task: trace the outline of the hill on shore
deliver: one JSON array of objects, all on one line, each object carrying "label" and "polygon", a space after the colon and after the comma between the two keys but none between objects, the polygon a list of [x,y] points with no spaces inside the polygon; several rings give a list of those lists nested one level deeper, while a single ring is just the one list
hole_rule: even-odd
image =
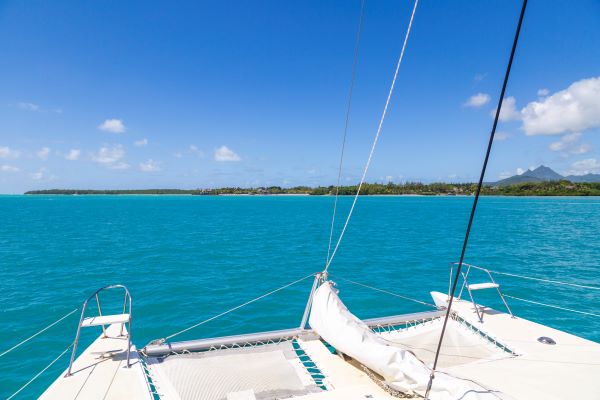
[{"label": "hill on shore", "polygon": [[507,186],[521,183],[525,183],[548,182],[565,180],[574,183],[595,183],[600,182],[600,174],[572,175],[564,176],[557,173],[550,168],[542,165],[532,170],[530,169],[519,175],[515,175],[488,185],[497,186]]}]

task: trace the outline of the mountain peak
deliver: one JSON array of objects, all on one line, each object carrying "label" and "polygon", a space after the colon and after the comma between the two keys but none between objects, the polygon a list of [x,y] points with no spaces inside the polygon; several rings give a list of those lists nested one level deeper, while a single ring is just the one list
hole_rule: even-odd
[{"label": "mountain peak", "polygon": [[536,168],[527,170],[521,174],[518,174],[508,178],[496,182],[495,185],[502,186],[521,183],[540,182],[551,181],[568,180],[572,182],[600,182],[600,174],[570,175],[565,177],[557,173],[549,167],[541,165]]},{"label": "mountain peak", "polygon": [[543,165],[541,165],[539,166],[533,170],[533,172],[540,171],[549,171],[554,172],[551,168]]},{"label": "mountain peak", "polygon": [[524,173],[523,176],[527,176],[537,178],[543,181],[554,181],[564,179],[564,177],[556,172],[550,168],[543,165],[541,165],[533,170],[529,170]]},{"label": "mountain peak", "polygon": [[564,179],[564,177],[545,165],[541,165],[536,168],[527,170],[521,174],[510,177],[496,182],[497,185],[507,185],[519,183],[530,182],[556,181]]}]

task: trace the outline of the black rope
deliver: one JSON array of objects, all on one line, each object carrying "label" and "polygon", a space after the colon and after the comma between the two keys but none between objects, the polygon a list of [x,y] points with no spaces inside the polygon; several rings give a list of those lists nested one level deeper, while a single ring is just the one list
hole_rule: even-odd
[{"label": "black rope", "polygon": [[431,389],[445,332],[451,309],[457,285],[460,275],[468,243],[470,233],[480,194],[490,154],[494,139],[504,97],[518,41],[527,4],[527,0],[523,0],[522,6],[516,31],[501,91],[488,144],[484,161],[478,183],[470,215],[463,244],[460,259],[453,282],[448,305],[439,341],[437,347],[436,353],[430,377],[424,399],[428,399],[429,393]]}]

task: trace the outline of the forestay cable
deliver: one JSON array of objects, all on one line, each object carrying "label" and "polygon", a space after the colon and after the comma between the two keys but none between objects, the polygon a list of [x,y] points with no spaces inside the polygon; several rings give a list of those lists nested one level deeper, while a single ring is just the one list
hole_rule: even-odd
[{"label": "forestay cable", "polygon": [[350,209],[339,237],[332,253],[325,267],[324,271],[326,273],[337,251],[342,240],[352,215],[363,184],[365,180],[375,149],[379,139],[388,108],[394,89],[400,67],[403,59],[415,14],[419,1],[420,0],[415,0],[410,19],[398,61],[382,114],[378,126],[374,140],[359,184]]},{"label": "forestay cable", "polygon": [[463,264],[473,221],[479,198],[493,143],[504,97],[517,45],[527,4],[527,0],[523,0],[522,6],[505,74],[500,95],[498,101],[493,124],[488,143],[484,160],[479,179],[464,239],[458,266],[454,279],[442,328],[429,381],[425,395],[425,399],[428,399],[429,393],[431,389],[447,324],[450,314],[455,292]]},{"label": "forestay cable", "polygon": [[341,151],[340,155],[336,188],[330,231],[327,254],[326,265],[330,257],[332,240],[337,208],[342,170],[348,128],[355,80],[359,53],[359,48],[362,29],[364,10],[365,0],[361,0],[361,4],[357,31],[355,43],[354,58],[352,68],[351,80],[349,89],[343,136]]}]

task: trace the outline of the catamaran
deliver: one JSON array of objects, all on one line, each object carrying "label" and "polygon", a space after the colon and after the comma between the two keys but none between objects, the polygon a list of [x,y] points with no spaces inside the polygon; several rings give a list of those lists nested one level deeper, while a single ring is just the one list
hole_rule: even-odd
[{"label": "catamaran", "polygon": [[[336,280],[344,280],[381,292],[385,291],[332,275],[329,269],[348,226],[377,143],[407,44],[418,2],[415,0],[407,30],[385,106],[361,180],[341,232],[334,246],[332,241],[337,202],[336,193],[327,261],[323,270],[306,276],[138,349],[132,340],[133,301],[129,291],[124,285],[112,285],[97,290],[83,303],[74,341],[49,365],[8,399],[17,396],[50,366],[70,352],[70,360],[64,371],[40,396],[45,400],[85,399],[242,400],[268,400],[292,398],[306,400],[346,400],[420,398],[435,400],[540,399],[600,399],[600,344],[519,317],[512,312],[508,301],[516,300],[596,317],[600,315],[503,294],[499,276],[506,275],[534,282],[598,291],[599,287],[499,272],[464,262],[467,244],[527,3],[523,2],[485,158],[471,212],[459,261],[451,264],[448,292],[431,291],[431,303],[395,293],[389,294],[432,306],[432,311],[360,320],[344,305]],[[313,283],[300,324],[290,329],[176,342],[175,337],[282,290],[312,278]],[[121,314],[104,314],[100,299],[107,291],[122,291],[123,299]],[[479,291],[490,291],[498,295],[504,307],[501,312],[475,301]],[[79,348],[80,332],[88,328],[102,329],[100,336],[83,351]],[[13,350],[74,312],[8,350]]]}]

